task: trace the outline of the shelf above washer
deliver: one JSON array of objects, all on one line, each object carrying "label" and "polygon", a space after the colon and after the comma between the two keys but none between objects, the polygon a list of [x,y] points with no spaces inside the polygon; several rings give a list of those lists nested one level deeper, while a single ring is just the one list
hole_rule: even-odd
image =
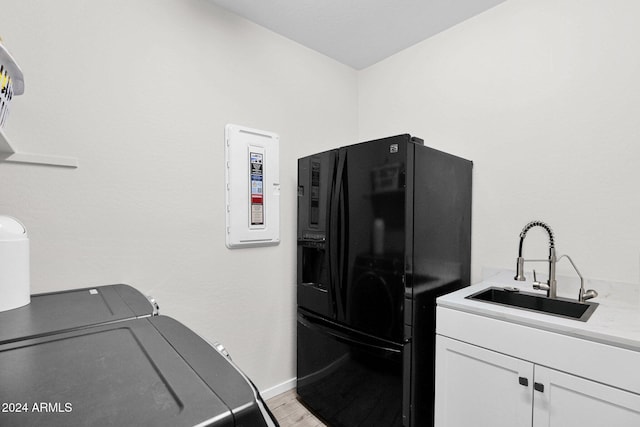
[{"label": "shelf above washer", "polygon": [[[77,158],[50,155],[46,155],[18,152],[11,144],[0,127],[0,162],[4,162],[45,165],[73,168],[78,168],[78,162]],[[14,59],[0,42],[0,63],[6,67],[13,82],[14,96],[24,93],[24,80],[22,71]]]},{"label": "shelf above washer", "polygon": [[0,131],[0,162],[31,164],[54,166],[72,168],[76,168],[79,166],[76,158],[60,156],[28,153],[17,152],[12,146],[1,128]]}]

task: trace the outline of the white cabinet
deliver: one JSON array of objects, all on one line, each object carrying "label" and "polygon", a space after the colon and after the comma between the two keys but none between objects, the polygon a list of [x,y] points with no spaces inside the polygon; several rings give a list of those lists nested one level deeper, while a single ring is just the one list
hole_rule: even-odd
[{"label": "white cabinet", "polygon": [[442,427],[461,427],[480,426],[503,427],[531,427],[533,364],[495,352],[437,335],[436,340],[436,364],[435,425]]},{"label": "white cabinet", "polygon": [[[640,395],[628,392],[551,369],[535,365],[535,382],[544,388],[542,392],[534,391],[533,427],[570,427],[574,426],[585,427],[600,427],[604,426],[635,427],[640,426]],[[608,363],[605,359],[601,363]]]},{"label": "white cabinet", "polygon": [[517,358],[438,335],[436,339],[436,376],[435,427],[501,426],[518,427],[600,427],[604,426],[629,427],[640,426],[640,395],[632,393],[545,367]]}]

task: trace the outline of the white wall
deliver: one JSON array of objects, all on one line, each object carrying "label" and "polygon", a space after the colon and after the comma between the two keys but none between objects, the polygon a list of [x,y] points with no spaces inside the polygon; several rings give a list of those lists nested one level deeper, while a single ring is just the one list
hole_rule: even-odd
[{"label": "white wall", "polygon": [[[20,151],[78,157],[79,170],[0,163],[0,213],[19,217],[28,227],[31,245],[32,293],[112,283],[127,283],[158,299],[162,313],[176,318],[210,340],[224,342],[236,362],[263,390],[295,377],[295,330],[296,158],[319,150],[357,140],[357,72],[201,0],[68,0],[56,1],[2,1],[0,36],[25,73],[25,94],[14,99],[5,134]],[[230,251],[224,245],[224,124],[233,123],[275,132],[280,135],[281,195],[281,244],[276,247]]]},{"label": "white wall", "polygon": [[[359,73],[359,139],[364,140],[390,134],[409,132],[425,139],[427,145],[474,160],[472,279],[480,280],[482,267],[515,268],[519,232],[530,219],[547,221],[555,231],[558,252],[570,254],[586,277],[632,282],[639,281],[640,229],[640,198],[637,193],[640,180],[640,28],[637,24],[640,3],[633,0],[511,0],[371,67]],[[545,232],[531,230],[525,244],[525,258],[547,257]],[[568,262],[559,263],[559,273],[573,275]],[[546,272],[544,264],[536,270]]]}]

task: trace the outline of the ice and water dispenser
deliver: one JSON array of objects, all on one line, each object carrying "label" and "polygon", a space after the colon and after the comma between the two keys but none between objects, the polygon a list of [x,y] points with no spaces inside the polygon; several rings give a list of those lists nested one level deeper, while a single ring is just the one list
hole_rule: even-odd
[{"label": "ice and water dispenser", "polygon": [[330,257],[326,243],[327,239],[327,210],[329,194],[327,172],[330,168],[330,162],[335,158],[335,154],[331,152],[326,152],[312,158],[300,159],[298,167],[298,204],[299,208],[298,223],[298,293],[298,303],[310,308],[320,314],[329,315],[331,311],[328,295]]}]

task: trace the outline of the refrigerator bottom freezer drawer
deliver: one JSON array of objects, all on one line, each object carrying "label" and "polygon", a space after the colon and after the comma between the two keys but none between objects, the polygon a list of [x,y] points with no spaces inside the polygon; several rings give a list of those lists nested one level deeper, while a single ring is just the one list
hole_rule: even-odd
[{"label": "refrigerator bottom freezer drawer", "polygon": [[403,395],[403,345],[388,345],[378,346],[342,330],[332,330],[324,325],[319,325],[299,313],[297,328],[298,339],[297,380],[297,392],[302,401],[316,414],[333,427],[377,425],[390,427],[403,425],[402,399]]}]

